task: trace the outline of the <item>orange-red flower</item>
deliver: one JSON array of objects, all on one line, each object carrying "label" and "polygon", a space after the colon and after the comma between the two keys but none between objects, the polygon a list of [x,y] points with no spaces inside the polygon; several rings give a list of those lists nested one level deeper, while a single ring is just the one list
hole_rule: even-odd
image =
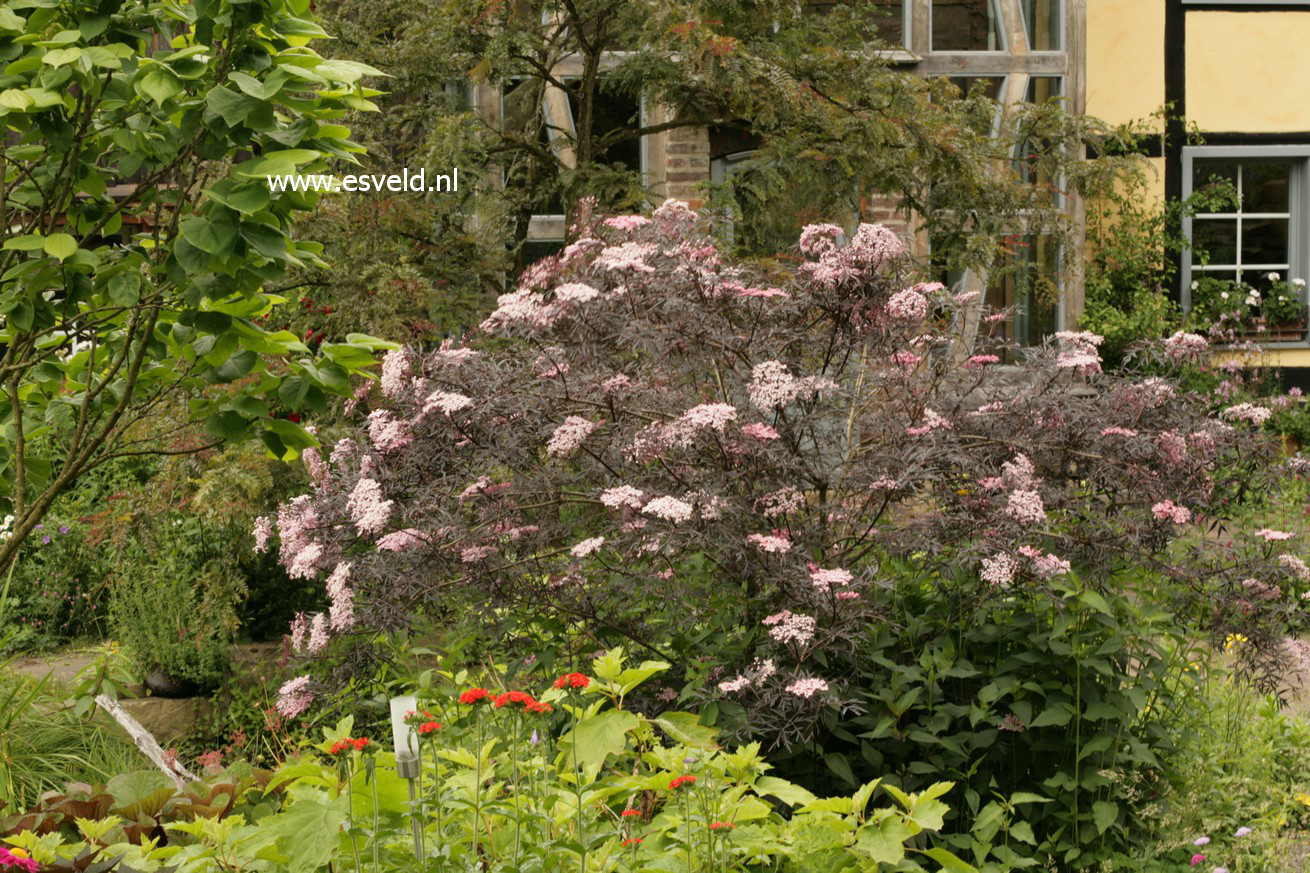
[{"label": "orange-red flower", "polygon": [[354,739],[346,737],[335,742],[329,750],[329,755],[336,756],[352,750],[362,751],[368,746],[369,742],[368,738],[364,737]]},{"label": "orange-red flower", "polygon": [[623,817],[636,817],[642,815],[641,811],[636,809],[625,809],[619,814]]},{"label": "orange-red flower", "polygon": [[643,839],[639,837],[632,837],[622,841],[621,845],[626,846],[633,846],[641,844],[643,841]]},{"label": "orange-red flower", "polygon": [[458,699],[461,704],[473,705],[481,701],[490,699],[491,695],[485,688],[475,687],[462,692]]},{"label": "orange-red flower", "polygon": [[692,775],[685,775],[677,777],[670,781],[670,790],[676,790],[685,784],[692,784],[697,781],[697,777]]},{"label": "orange-red flower", "polygon": [[735,824],[730,822],[715,822],[710,825],[711,830],[735,829]]},{"label": "orange-red flower", "polygon": [[427,721],[418,726],[418,733],[421,735],[427,735],[441,729],[443,725],[435,721]]},{"label": "orange-red flower", "polygon": [[589,686],[590,682],[589,678],[582,673],[575,672],[561,675],[554,683],[554,687],[558,689],[569,688],[583,689]]}]

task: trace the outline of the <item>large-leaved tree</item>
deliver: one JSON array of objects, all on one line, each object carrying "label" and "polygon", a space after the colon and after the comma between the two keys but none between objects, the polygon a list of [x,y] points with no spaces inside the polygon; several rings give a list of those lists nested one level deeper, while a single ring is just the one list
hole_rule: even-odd
[{"label": "large-leaved tree", "polygon": [[316,194],[270,192],[266,175],[313,170],[361,151],[338,122],[349,110],[368,110],[373,93],[360,84],[371,67],[322,57],[309,46],[327,34],[310,17],[308,0],[253,3],[206,0],[190,3],[27,0],[0,5],[0,113],[7,137],[0,158],[0,223],[5,229],[0,255],[0,423],[0,487],[13,518],[0,553],[2,567],[61,492],[81,474],[118,456],[175,450],[173,439],[200,420],[214,440],[258,437],[278,456],[290,457],[314,441],[293,419],[301,408],[324,408],[328,394],[348,392],[350,376],[371,363],[376,342],[364,336],[313,350],[290,333],[265,329],[260,323],[282,301],[263,289],[294,265],[321,264],[321,245],[294,240],[288,231],[295,216],[315,206]]}]

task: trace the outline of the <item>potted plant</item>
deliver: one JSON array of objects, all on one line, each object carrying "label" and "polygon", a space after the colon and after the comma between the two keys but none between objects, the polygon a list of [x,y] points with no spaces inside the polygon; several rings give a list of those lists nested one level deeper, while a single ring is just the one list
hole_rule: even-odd
[{"label": "potted plant", "polygon": [[1248,322],[1251,298],[1258,303],[1258,298],[1248,286],[1233,280],[1207,276],[1191,281],[1191,306],[1189,312],[1189,321],[1197,326],[1207,327],[1221,321],[1231,323],[1235,321],[1245,326]]},{"label": "potted plant", "polygon": [[[117,554],[119,570],[112,581],[110,615],[113,632],[146,679],[146,686],[158,696],[183,697],[206,692],[217,686],[226,673],[230,646],[238,624],[236,607],[245,591],[240,573],[220,556],[205,555],[203,522],[180,515],[159,523],[137,527],[137,536],[123,545]],[[171,537],[160,537],[158,528],[170,521]]]},{"label": "potted plant", "polygon": [[1305,300],[1305,280],[1298,278],[1285,280],[1277,273],[1269,273],[1271,284],[1260,301],[1260,311],[1267,324],[1269,341],[1297,341],[1305,338],[1307,306]]}]

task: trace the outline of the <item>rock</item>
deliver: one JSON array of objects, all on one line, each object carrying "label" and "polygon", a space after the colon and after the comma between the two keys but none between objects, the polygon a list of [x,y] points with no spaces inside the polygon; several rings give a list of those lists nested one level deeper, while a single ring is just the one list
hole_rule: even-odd
[{"label": "rock", "polygon": [[183,737],[193,731],[198,722],[212,717],[213,707],[208,700],[199,698],[181,699],[149,698],[120,701],[122,708],[130,714],[165,747],[169,742]]}]

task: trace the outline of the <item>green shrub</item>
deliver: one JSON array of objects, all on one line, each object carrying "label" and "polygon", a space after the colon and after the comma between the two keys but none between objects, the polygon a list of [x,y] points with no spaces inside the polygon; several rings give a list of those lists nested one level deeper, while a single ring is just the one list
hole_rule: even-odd
[{"label": "green shrub", "polygon": [[130,541],[120,554],[121,561],[112,582],[111,617],[114,634],[144,674],[156,671],[211,689],[223,676],[228,662],[228,648],[237,629],[236,606],[245,593],[243,576],[232,566],[226,553],[207,537],[208,529],[202,519],[178,513],[137,526],[138,538]]}]

